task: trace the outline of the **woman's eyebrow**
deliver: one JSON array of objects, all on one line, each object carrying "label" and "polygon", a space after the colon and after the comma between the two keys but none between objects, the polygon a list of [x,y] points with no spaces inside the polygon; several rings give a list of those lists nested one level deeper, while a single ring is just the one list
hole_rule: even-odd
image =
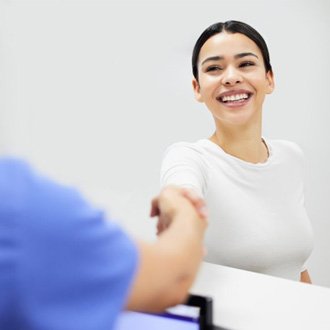
[{"label": "woman's eyebrow", "polygon": [[259,57],[255,54],[251,52],[243,52],[245,53],[240,53],[235,55],[234,58],[236,59],[241,58],[247,56],[253,56],[257,58]]},{"label": "woman's eyebrow", "polygon": [[[205,59],[201,64],[202,65],[203,65],[207,62],[212,61],[219,61],[224,59],[224,56],[220,56],[221,55],[217,56],[212,56]],[[240,53],[235,55],[234,58],[237,59],[242,58],[248,56],[253,56],[257,58],[259,57],[255,54],[251,52],[243,52],[245,53]]]},{"label": "woman's eyebrow", "polygon": [[204,60],[201,64],[202,65],[209,61],[219,61],[224,59],[224,57],[222,56],[211,56],[213,57],[209,57]]},{"label": "woman's eyebrow", "polygon": [[257,58],[259,58],[256,54],[250,53],[240,53],[234,56],[235,59],[240,58],[247,56],[253,56]]}]

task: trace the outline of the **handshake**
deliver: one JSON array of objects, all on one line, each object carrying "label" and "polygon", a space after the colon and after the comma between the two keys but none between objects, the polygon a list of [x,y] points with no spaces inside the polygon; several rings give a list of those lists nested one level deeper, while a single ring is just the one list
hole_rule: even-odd
[{"label": "handshake", "polygon": [[170,226],[173,220],[181,214],[186,217],[188,221],[202,221],[206,226],[208,214],[204,200],[200,197],[194,191],[174,186],[168,186],[162,190],[159,195],[152,200],[150,215],[151,217],[158,216],[157,229],[157,235],[161,234],[165,230]]},{"label": "handshake", "polygon": [[157,229],[158,238],[155,243],[138,242],[138,247],[140,254],[140,261],[127,306],[130,310],[158,312],[170,306],[182,303],[186,298],[195,278],[205,252],[203,242],[205,230],[207,226],[207,213],[204,201],[193,191],[173,186],[168,186],[162,190],[158,196],[152,200],[150,213],[151,217],[158,216]]}]

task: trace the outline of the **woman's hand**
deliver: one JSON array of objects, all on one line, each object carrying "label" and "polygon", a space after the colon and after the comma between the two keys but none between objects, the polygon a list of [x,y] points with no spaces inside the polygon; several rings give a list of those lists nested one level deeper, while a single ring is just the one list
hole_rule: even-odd
[{"label": "woman's hand", "polygon": [[[181,211],[189,206],[193,207],[198,217],[202,218],[205,222],[208,216],[204,200],[195,193],[194,191],[174,186],[168,186],[162,190],[158,196],[152,200],[151,210],[150,215],[151,217],[158,216],[157,229],[157,235],[161,234],[165,230],[169,227],[176,213]],[[189,204],[185,203],[189,200]]]}]

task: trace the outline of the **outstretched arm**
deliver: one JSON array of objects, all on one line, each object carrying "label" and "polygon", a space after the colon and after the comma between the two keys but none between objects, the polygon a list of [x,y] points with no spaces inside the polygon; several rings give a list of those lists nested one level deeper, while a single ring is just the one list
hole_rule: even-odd
[{"label": "outstretched arm", "polygon": [[192,284],[203,256],[203,238],[207,223],[205,215],[203,202],[197,197],[193,195],[189,195],[181,189],[171,187],[167,187],[160,193],[159,197],[153,200],[152,205],[152,215],[159,215],[159,225],[162,229],[158,228],[159,235],[158,240],[154,243],[138,242],[140,258],[137,272],[128,301],[127,308],[132,310],[151,311],[159,311],[169,306],[181,303],[186,297],[189,289]]}]

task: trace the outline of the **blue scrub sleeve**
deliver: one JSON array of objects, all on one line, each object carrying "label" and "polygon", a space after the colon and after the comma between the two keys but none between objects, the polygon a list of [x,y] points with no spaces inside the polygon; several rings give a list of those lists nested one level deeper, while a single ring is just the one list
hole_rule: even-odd
[{"label": "blue scrub sleeve", "polygon": [[15,188],[11,187],[12,204],[18,206],[12,214],[15,225],[12,257],[16,260],[13,272],[14,297],[13,305],[17,312],[14,317],[17,323],[23,325],[25,330],[59,330],[77,329],[82,330],[110,330],[124,305],[137,267],[137,248],[131,240],[115,223],[106,220],[102,212],[90,206],[77,191],[53,182],[37,174],[23,162],[15,162],[16,169],[10,181],[15,183]]}]

